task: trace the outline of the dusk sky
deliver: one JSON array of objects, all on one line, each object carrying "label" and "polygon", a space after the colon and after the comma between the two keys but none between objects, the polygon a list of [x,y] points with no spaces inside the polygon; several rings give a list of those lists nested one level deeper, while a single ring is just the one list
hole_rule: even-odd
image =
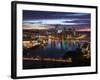
[{"label": "dusk sky", "polygon": [[59,25],[74,26],[78,26],[82,27],[83,26],[90,27],[91,21],[90,22],[91,18],[91,15],[88,13],[80,13],[72,12],[74,13],[70,12],[53,12],[41,11],[37,11],[23,10],[23,24],[25,25],[40,24],[44,24]]}]

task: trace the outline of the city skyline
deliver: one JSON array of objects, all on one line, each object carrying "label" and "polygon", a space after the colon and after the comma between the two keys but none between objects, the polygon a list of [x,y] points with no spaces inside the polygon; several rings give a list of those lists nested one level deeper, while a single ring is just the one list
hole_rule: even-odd
[{"label": "city skyline", "polygon": [[64,12],[59,12],[41,11],[37,11],[23,10],[23,23],[22,27],[23,31],[23,69],[27,69],[44,68],[48,68],[61,67],[65,67],[84,66],[90,66],[91,64],[91,56],[90,51],[91,45],[90,47],[91,40],[90,36],[91,32],[91,15],[88,13]]}]

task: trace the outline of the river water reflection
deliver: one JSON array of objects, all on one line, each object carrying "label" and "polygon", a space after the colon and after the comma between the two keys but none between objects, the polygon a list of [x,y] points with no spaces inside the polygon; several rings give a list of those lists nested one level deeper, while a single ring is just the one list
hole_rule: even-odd
[{"label": "river water reflection", "polygon": [[56,40],[48,39],[48,43],[46,47],[44,48],[49,48],[60,49],[64,49],[69,51],[70,50],[74,50],[79,47],[80,47],[81,44],[82,46],[83,42],[78,40],[77,41],[71,40],[63,40],[65,39],[61,40]]},{"label": "river water reflection", "polygon": [[33,49],[30,51],[28,52],[31,54],[37,56],[35,55],[46,57],[57,57],[55,58],[60,57],[61,57],[66,53],[69,51],[74,51],[78,48],[80,48],[85,44],[87,43],[86,40],[71,40],[61,39],[63,40],[59,39],[51,39],[49,38],[46,45],[44,47],[36,48],[38,49]]}]

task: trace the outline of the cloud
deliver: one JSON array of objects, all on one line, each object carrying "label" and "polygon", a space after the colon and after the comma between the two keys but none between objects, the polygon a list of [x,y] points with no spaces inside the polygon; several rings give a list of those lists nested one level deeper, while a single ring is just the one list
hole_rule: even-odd
[{"label": "cloud", "polygon": [[90,23],[89,20],[81,19],[41,19],[37,20],[27,20],[23,21],[23,24],[26,25],[37,24],[41,24],[54,25],[58,24],[61,25],[86,25],[84,24],[88,25]]},{"label": "cloud", "polygon": [[82,16],[86,16],[90,14],[84,13],[64,13],[63,15],[61,14],[56,14],[51,16],[56,16],[56,17],[58,16],[62,17],[60,16],[65,16],[70,17],[68,16],[73,17],[78,16],[76,17]]}]

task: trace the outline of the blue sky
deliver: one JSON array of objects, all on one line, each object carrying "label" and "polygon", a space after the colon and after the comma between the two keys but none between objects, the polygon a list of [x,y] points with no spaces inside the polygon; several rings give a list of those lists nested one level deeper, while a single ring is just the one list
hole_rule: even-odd
[{"label": "blue sky", "polygon": [[41,11],[37,11],[23,10],[23,22],[24,26],[26,24],[30,25],[31,23],[31,25],[34,24],[44,24],[55,25],[59,25],[74,26],[81,26],[79,27],[84,26],[90,27],[91,18],[91,14],[87,13],[83,13],[69,12],[53,12]]}]

